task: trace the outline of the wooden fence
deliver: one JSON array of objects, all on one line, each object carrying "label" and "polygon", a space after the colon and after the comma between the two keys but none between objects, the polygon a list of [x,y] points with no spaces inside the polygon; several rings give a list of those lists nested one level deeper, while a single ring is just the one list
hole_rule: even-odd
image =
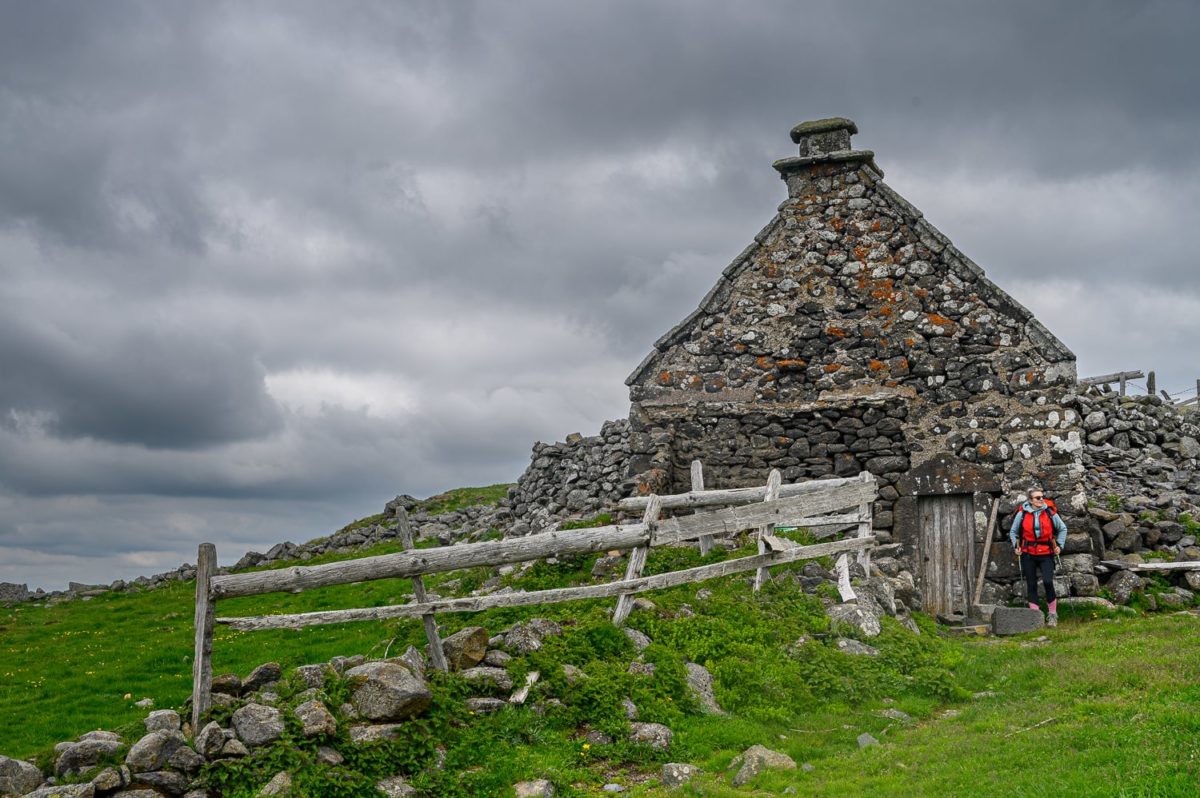
[{"label": "wooden fence", "polygon": [[[855,551],[860,562],[869,567],[869,552],[875,541],[871,531],[871,504],[878,493],[874,477],[864,472],[860,477],[782,485],[779,473],[773,470],[765,487],[718,491],[695,490],[681,495],[643,497],[622,502],[623,508],[644,510],[640,522],[544,533],[518,538],[418,550],[412,548],[412,529],[401,511],[398,530],[406,551],[327,564],[216,576],[216,547],[208,543],[200,545],[197,568],[192,720],[194,730],[211,705],[213,624],[222,624],[238,630],[293,629],[322,624],[414,617],[422,617],[434,668],[447,668],[433,614],[441,612],[473,612],[496,608],[617,597],[613,623],[623,624],[638,593],[755,570],[755,590],[766,580],[769,566],[837,554],[843,598],[850,598],[848,554]],[[630,550],[626,572],[621,580],[597,585],[434,600],[426,598],[422,576],[456,570],[615,550]],[[412,578],[415,598],[408,604],[294,614],[227,618],[214,616],[217,600],[276,592],[300,592],[314,588],[389,578]],[[649,577],[641,575],[649,548],[736,534],[749,529],[757,530],[758,554]],[[775,527],[807,527],[822,533],[856,528],[856,537],[803,546],[774,534]],[[663,509],[720,507],[682,517],[660,518]],[[703,474],[696,463],[692,475]]]}]

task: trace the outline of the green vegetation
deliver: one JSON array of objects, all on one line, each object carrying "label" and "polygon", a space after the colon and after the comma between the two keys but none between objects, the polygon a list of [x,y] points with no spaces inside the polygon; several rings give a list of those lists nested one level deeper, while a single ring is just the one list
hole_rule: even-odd
[{"label": "green vegetation", "polygon": [[[464,699],[473,694],[458,676],[433,675],[434,705],[401,739],[354,747],[341,723],[337,737],[305,740],[293,724],[280,744],[206,766],[205,779],[225,796],[251,796],[279,770],[292,771],[300,795],[371,796],[374,781],[399,772],[429,796],[494,796],[523,778],[551,778],[560,796],[598,795],[600,784],[619,780],[633,796],[714,796],[775,795],[794,785],[800,795],[1192,795],[1200,770],[1200,656],[1181,642],[1194,638],[1200,618],[1189,613],[1131,617],[1063,607],[1062,624],[1043,640],[943,638],[929,619],[918,616],[919,636],[886,618],[882,635],[869,641],[880,656],[851,656],[836,649],[836,637],[850,630],[830,628],[819,599],[802,591],[794,577],[798,564],[772,569],[773,579],[756,595],[744,575],[648,594],[656,608],[633,612],[628,624],[653,640],[642,656],[657,668],[653,678],[628,672],[636,653],[628,637],[608,622],[611,599],[438,617],[445,635],[472,624],[494,632],[533,615],[559,621],[565,633],[508,665],[516,684],[532,669],[542,674],[528,707],[508,707],[492,715],[471,716]],[[51,745],[94,728],[114,728],[134,740],[146,713],[132,702],[149,695],[159,707],[180,706],[190,691],[192,584],[181,584],[150,593],[115,594],[45,607],[22,605],[0,610],[0,717],[23,720],[0,725],[0,753],[47,758]],[[267,658],[289,667],[356,652],[382,658],[425,643],[419,620],[391,623],[359,623],[291,631],[240,633],[217,627],[213,671],[245,674]],[[218,616],[370,606],[406,601],[412,588],[408,580],[387,580],[288,594],[220,601]],[[767,772],[743,789],[730,786],[730,762],[752,744],[761,744],[813,765],[812,771]],[[503,580],[514,588],[529,590],[589,582],[593,556],[540,562]],[[628,696],[644,721],[664,723],[676,732],[669,753],[625,742],[629,724],[619,702]],[[749,554],[745,547],[735,552],[666,548],[650,552],[647,575]],[[687,661],[707,666],[726,717],[700,715],[686,688]],[[492,576],[487,568],[430,576],[426,583],[442,595],[465,594]],[[666,761],[693,762],[705,773],[672,793],[657,784],[659,768]],[[316,765],[316,747],[332,744],[348,758],[338,769]],[[332,678],[324,689],[334,713],[348,695],[346,685]],[[569,685],[563,663],[579,667],[588,678]],[[855,738],[867,731],[883,743],[860,751]],[[588,729],[611,736],[611,744],[586,742]],[[444,749],[445,767],[430,770],[437,745]],[[293,682],[280,691],[286,701],[300,692]],[[882,716],[882,710],[900,710],[912,721]],[[364,554],[396,550],[392,542]]]},{"label": "green vegetation", "polygon": [[1116,513],[1121,511],[1121,498],[1116,494],[1108,494],[1106,497],[1106,503],[1107,509],[1111,512]]},{"label": "green vegetation", "polygon": [[504,498],[512,484],[506,483],[488,486],[463,488],[454,489],[428,498],[420,503],[421,509],[432,515],[442,514],[459,510],[470,506],[481,505],[494,505]]}]

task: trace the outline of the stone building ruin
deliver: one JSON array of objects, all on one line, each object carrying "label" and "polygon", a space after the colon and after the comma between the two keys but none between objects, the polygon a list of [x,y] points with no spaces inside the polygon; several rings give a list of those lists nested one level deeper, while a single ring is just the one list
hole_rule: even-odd
[{"label": "stone building ruin", "polygon": [[[627,380],[631,403],[628,422],[608,422],[601,436],[535,447],[534,462],[509,497],[514,514],[536,529],[560,517],[598,512],[630,494],[686,492],[691,460],[703,461],[707,489],[762,485],[772,467],[788,482],[872,472],[881,483],[874,509],[880,556],[894,576],[910,575],[915,601],[930,612],[963,611],[969,602],[985,545],[990,547],[984,603],[1002,603],[1024,590],[1003,529],[987,540],[987,521],[993,498],[1001,497],[1000,527],[1010,518],[1014,501],[1036,483],[1054,497],[1072,532],[1066,552],[1074,557],[1060,587],[1082,595],[1096,595],[1099,559],[1112,544],[1084,493],[1090,467],[1113,456],[1114,442],[1141,457],[1199,455],[1191,426],[1150,421],[1154,408],[1111,409],[1119,430],[1084,427],[1085,414],[1095,422],[1095,400],[1080,397],[1074,354],[884,181],[871,151],[852,148],[853,121],[837,118],[801,123],[790,132],[799,154],[774,163],[788,191],[776,214],[725,270],[696,310],[662,336]],[[1200,492],[1192,459],[1182,472],[1182,506]]]}]

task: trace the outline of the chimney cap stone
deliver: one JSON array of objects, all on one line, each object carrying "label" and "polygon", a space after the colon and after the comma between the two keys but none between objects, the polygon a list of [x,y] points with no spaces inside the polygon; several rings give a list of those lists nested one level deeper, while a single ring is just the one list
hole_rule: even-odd
[{"label": "chimney cap stone", "polygon": [[840,130],[847,130],[851,135],[859,133],[856,123],[848,118],[838,117],[821,119],[802,122],[793,127],[790,134],[793,142],[798,144],[806,137],[818,134]]}]

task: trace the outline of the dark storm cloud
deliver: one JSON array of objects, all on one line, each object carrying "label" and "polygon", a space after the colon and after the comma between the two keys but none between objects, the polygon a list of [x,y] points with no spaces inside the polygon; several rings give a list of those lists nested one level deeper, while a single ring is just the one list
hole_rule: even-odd
[{"label": "dark storm cloud", "polygon": [[1078,353],[1082,372],[1155,367],[1170,388],[1195,378],[1189,347],[1200,306],[1200,278],[1186,233],[1200,212],[1200,104],[1191,99],[1200,13],[1191,3],[875,2],[354,3],[15,3],[0,5],[0,581],[104,580],[174,566],[208,538],[223,551],[321,535],[402,491],[422,495],[458,485],[515,479],[534,440],[591,432],[626,409],[623,381],[659,335],[689,312],[785,196],[771,161],[795,152],[786,132],[798,120],[844,114],[860,123],[856,146],[874,149],[891,183]]}]

